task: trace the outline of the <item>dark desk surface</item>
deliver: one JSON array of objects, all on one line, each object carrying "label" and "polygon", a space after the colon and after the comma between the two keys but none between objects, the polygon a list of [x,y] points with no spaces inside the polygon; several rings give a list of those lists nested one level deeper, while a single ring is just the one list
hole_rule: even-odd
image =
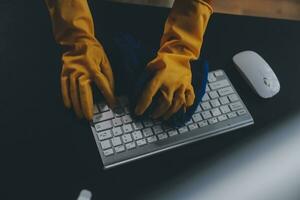
[{"label": "dark desk surface", "polygon": [[[0,193],[1,199],[75,199],[81,189],[86,188],[92,191],[95,199],[139,199],[143,198],[154,199],[174,197],[190,199],[200,199],[204,194],[199,191],[211,191],[220,187],[220,181],[225,177],[223,173],[228,173],[234,178],[237,172],[247,174],[247,169],[242,168],[249,160],[253,161],[246,166],[253,166],[254,158],[260,156],[258,152],[251,157],[251,150],[247,153],[245,148],[256,142],[268,141],[265,144],[276,152],[276,148],[284,138],[292,138],[300,135],[300,128],[289,131],[285,129],[276,132],[275,128],[288,121],[297,119],[296,124],[300,122],[296,117],[300,113],[299,94],[299,82],[300,22],[214,14],[208,28],[202,54],[210,60],[213,69],[220,68],[225,70],[255,119],[255,125],[171,151],[106,171],[102,171],[102,165],[89,127],[87,122],[77,120],[73,113],[64,108],[61,100],[59,83],[60,65],[60,51],[53,39],[47,11],[42,1],[18,1],[13,0],[0,2],[0,121],[0,159]],[[95,1],[92,6],[97,33],[122,30],[130,32],[150,45],[158,46],[164,22],[168,9],[109,4],[101,6]],[[261,54],[273,68],[281,83],[282,91],[274,98],[265,101],[254,94],[234,68],[231,59],[236,52],[249,49],[254,50]],[[299,156],[287,161],[291,154],[287,153],[284,157],[273,157],[275,165],[281,166],[289,161],[299,161]],[[269,165],[268,172],[276,174],[284,174],[285,170],[279,171]],[[294,173],[291,168],[285,168],[299,180],[299,167]],[[227,184],[227,194],[233,194],[237,191]],[[251,185],[261,180],[250,180],[246,186],[251,192]],[[245,176],[234,183],[244,185]],[[276,187],[270,187],[270,194],[280,190]],[[244,157],[233,157],[244,151]],[[262,183],[264,179],[264,171],[260,171]],[[271,183],[281,182],[283,179],[277,179]],[[236,161],[228,165],[229,159]],[[254,170],[252,177],[258,177]],[[299,188],[300,182],[293,184]]]}]

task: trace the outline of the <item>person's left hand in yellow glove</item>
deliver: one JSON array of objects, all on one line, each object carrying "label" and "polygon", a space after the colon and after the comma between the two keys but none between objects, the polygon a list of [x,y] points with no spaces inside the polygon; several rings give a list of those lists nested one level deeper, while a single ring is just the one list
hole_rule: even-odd
[{"label": "person's left hand in yellow glove", "polygon": [[64,52],[62,58],[63,65],[61,75],[61,88],[63,99],[65,106],[69,108],[73,107],[78,117],[84,117],[91,121],[93,114],[93,96],[91,87],[91,83],[95,83],[102,93],[108,104],[112,107],[117,103],[114,94],[114,82],[113,75],[109,61],[102,46],[97,40],[94,35],[94,26],[92,17],[88,5],[87,0],[45,0],[48,7],[53,25],[53,30],[56,41],[63,47]]},{"label": "person's left hand in yellow glove", "polygon": [[192,77],[190,61],[198,58],[203,40],[203,36],[212,11],[209,1],[195,0],[175,0],[173,7],[165,25],[164,33],[161,42],[160,48],[156,58],[148,64],[146,69],[150,73],[154,74],[152,80],[148,83],[139,100],[135,109],[135,113],[138,115],[142,115],[150,105],[155,95],[159,92],[158,105],[151,114],[153,118],[163,117],[165,120],[178,111],[182,107],[185,109],[191,106],[194,102],[195,96],[193,87],[191,83]]}]

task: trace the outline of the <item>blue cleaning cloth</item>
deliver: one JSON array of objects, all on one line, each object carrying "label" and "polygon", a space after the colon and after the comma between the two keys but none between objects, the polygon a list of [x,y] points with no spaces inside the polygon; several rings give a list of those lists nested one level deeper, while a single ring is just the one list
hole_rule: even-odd
[{"label": "blue cleaning cloth", "polygon": [[[105,42],[104,45],[111,64],[115,79],[116,91],[117,95],[128,95],[132,111],[134,109],[136,104],[146,85],[151,79],[153,75],[145,71],[145,68],[148,62],[154,58],[156,54],[156,50],[147,47],[137,40],[132,35],[125,33],[118,33]],[[184,112],[183,108],[176,113],[166,122],[172,126],[182,126],[185,122],[190,120],[205,93],[208,73],[208,61],[201,60],[201,65],[193,66],[192,62],[192,83],[195,94],[195,100],[193,105]],[[146,117],[154,110],[158,102],[157,100],[158,96],[157,94],[153,99],[152,103],[141,118]]]}]

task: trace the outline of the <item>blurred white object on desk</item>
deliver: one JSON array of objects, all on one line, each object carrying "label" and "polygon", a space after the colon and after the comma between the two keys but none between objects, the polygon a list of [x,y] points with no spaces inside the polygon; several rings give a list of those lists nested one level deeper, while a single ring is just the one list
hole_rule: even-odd
[{"label": "blurred white object on desk", "polygon": [[81,191],[77,199],[78,200],[91,200],[92,196],[92,193],[88,190],[85,189],[81,190]]}]

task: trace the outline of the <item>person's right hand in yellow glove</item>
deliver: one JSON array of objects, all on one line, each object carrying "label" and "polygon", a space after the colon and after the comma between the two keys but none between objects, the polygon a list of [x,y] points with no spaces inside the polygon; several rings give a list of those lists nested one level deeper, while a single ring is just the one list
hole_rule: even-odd
[{"label": "person's right hand in yellow glove", "polygon": [[102,93],[108,104],[112,107],[115,105],[116,101],[114,94],[114,82],[113,75],[108,58],[107,57],[102,46],[97,40],[94,35],[94,26],[91,14],[88,5],[87,0],[46,0],[52,21],[54,35],[57,42],[63,47],[64,51],[62,58],[63,66],[61,74],[61,88],[63,99],[65,106],[69,108],[73,107],[78,117],[82,117],[83,116],[89,120],[91,120],[93,116],[93,98],[91,84],[95,83]]},{"label": "person's right hand in yellow glove", "polygon": [[157,93],[161,93],[158,99],[158,105],[152,114],[153,119],[154,118],[164,117],[162,118],[167,119],[172,115],[176,113],[182,107],[185,109],[193,104],[195,96],[193,87],[191,83],[192,79],[190,61],[198,58],[203,40],[203,36],[212,11],[209,1],[195,0],[175,0],[173,7],[165,25],[164,33],[161,42],[160,48],[156,58],[148,64],[146,70],[154,75],[152,79],[145,88],[139,100],[135,109],[135,113],[138,115],[142,115],[150,105],[154,97]]}]

